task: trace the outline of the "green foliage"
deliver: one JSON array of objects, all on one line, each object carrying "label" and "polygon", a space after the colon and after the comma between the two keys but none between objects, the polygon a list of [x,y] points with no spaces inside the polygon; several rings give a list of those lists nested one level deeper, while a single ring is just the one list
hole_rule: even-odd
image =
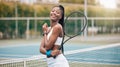
[{"label": "green foliage", "polygon": [[[84,1],[86,0],[60,0],[61,3],[69,3],[80,4],[84,4]],[[95,0],[87,0],[87,3],[91,5],[95,5]]]},{"label": "green foliage", "polygon": [[[17,5],[17,9],[18,13],[17,11],[18,17],[34,17],[36,12],[36,16],[39,17],[48,17],[49,15],[49,13],[51,9],[54,5],[50,4],[52,5],[49,4],[45,5],[30,5],[22,4],[18,3]],[[88,16],[92,17],[97,16],[109,16],[109,17],[114,15],[115,16],[120,16],[120,10],[118,9],[117,9],[113,11],[113,9],[108,9],[102,8],[99,6],[93,6],[89,5],[91,6],[88,5],[87,12],[88,12]],[[0,17],[15,17],[15,9],[16,7],[14,3],[10,3],[0,2]],[[70,12],[75,11],[80,11],[84,12],[84,5],[75,4],[65,5],[63,3],[63,5],[65,8],[65,15],[68,15]],[[83,0],[73,0],[75,1],[69,0],[63,0],[64,3],[64,1],[67,2],[74,2],[72,3],[77,2],[83,4]],[[88,0],[88,4],[90,2],[92,2]],[[94,2],[94,1],[95,0],[91,1]],[[103,14],[107,13],[106,14],[106,15]],[[62,0],[61,1],[62,3]]]},{"label": "green foliage", "polygon": [[[49,4],[43,5],[45,4],[37,5],[29,5],[17,3],[17,9],[18,17],[35,17],[35,13],[36,13],[36,17],[49,17],[49,14],[51,9],[54,5],[53,4]],[[95,4],[95,0],[87,0],[88,2],[87,13],[88,17],[111,17],[115,16],[116,17],[120,17],[120,10],[118,9],[112,10],[114,9],[108,9],[102,8],[99,6],[94,6]],[[76,3],[74,4],[63,4],[63,5],[65,8],[65,15],[69,15],[68,14],[74,11],[79,11],[84,12],[84,4],[83,6],[84,0],[60,0],[60,2],[65,3]],[[0,20],[0,32],[4,33],[4,36],[10,35],[11,36],[15,35],[15,20],[11,21],[13,20]],[[15,17],[15,7],[16,9],[15,3],[12,3],[0,2],[0,17]],[[19,35],[20,37],[25,36],[26,30],[26,24],[27,26],[26,22],[28,21],[24,20],[18,20],[18,29]],[[42,33],[42,28],[41,28],[44,22],[45,24],[45,22],[48,23],[50,26],[49,20],[37,20],[37,31],[41,33]],[[30,30],[33,31],[34,29],[34,24],[35,20],[30,20]],[[119,22],[119,21],[116,22],[118,22],[116,26],[118,27],[119,25],[120,27]],[[100,24],[95,24],[97,25],[101,25],[104,23],[98,23]],[[95,21],[98,22],[104,22],[103,20],[101,21]],[[90,26],[91,24],[92,23],[87,24]],[[87,22],[91,22],[90,20]],[[108,24],[109,26],[111,25],[109,24]],[[90,3],[90,7],[89,5]]]},{"label": "green foliage", "polygon": [[12,4],[1,3],[0,1],[0,17],[10,17],[14,16],[14,10],[12,6],[9,6]]},{"label": "green foliage", "polygon": [[60,2],[65,3],[74,3],[83,4],[84,2],[84,0],[60,0]]}]

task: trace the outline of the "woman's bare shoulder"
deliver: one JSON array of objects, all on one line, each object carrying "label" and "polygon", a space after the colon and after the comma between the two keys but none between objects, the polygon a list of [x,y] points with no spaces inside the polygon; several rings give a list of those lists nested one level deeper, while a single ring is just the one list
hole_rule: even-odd
[{"label": "woman's bare shoulder", "polygon": [[60,24],[56,24],[54,27],[54,28],[61,29],[62,29],[62,26]]},{"label": "woman's bare shoulder", "polygon": [[56,31],[62,31],[62,26],[59,24],[57,24],[52,28]]}]

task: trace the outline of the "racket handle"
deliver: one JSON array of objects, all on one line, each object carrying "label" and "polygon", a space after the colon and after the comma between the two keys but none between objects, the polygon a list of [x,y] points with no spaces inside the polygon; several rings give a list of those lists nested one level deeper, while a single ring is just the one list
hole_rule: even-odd
[{"label": "racket handle", "polygon": [[57,56],[52,57],[55,59],[56,57]]}]

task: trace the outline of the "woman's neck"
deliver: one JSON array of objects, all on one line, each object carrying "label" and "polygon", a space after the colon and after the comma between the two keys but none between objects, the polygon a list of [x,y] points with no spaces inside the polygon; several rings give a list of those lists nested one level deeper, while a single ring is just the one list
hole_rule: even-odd
[{"label": "woman's neck", "polygon": [[55,26],[58,22],[55,22],[51,21],[50,23],[51,27]]}]

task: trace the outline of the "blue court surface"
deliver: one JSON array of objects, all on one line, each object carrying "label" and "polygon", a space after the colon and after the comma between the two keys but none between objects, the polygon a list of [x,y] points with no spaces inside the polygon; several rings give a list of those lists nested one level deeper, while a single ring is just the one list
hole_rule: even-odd
[{"label": "blue court surface", "polygon": [[[115,44],[109,45],[110,44],[102,46],[98,44],[94,44],[78,43],[74,43],[74,45],[70,43],[67,43],[65,46],[65,52],[66,56],[65,54],[66,58],[70,61],[81,62],[99,63],[108,64],[120,64],[120,43],[116,45],[117,44],[113,45]],[[24,45],[14,46],[0,47],[0,58],[26,58],[31,57],[37,55],[41,55],[39,51],[39,49],[40,45],[38,44],[33,45],[35,44],[31,45]]]}]

